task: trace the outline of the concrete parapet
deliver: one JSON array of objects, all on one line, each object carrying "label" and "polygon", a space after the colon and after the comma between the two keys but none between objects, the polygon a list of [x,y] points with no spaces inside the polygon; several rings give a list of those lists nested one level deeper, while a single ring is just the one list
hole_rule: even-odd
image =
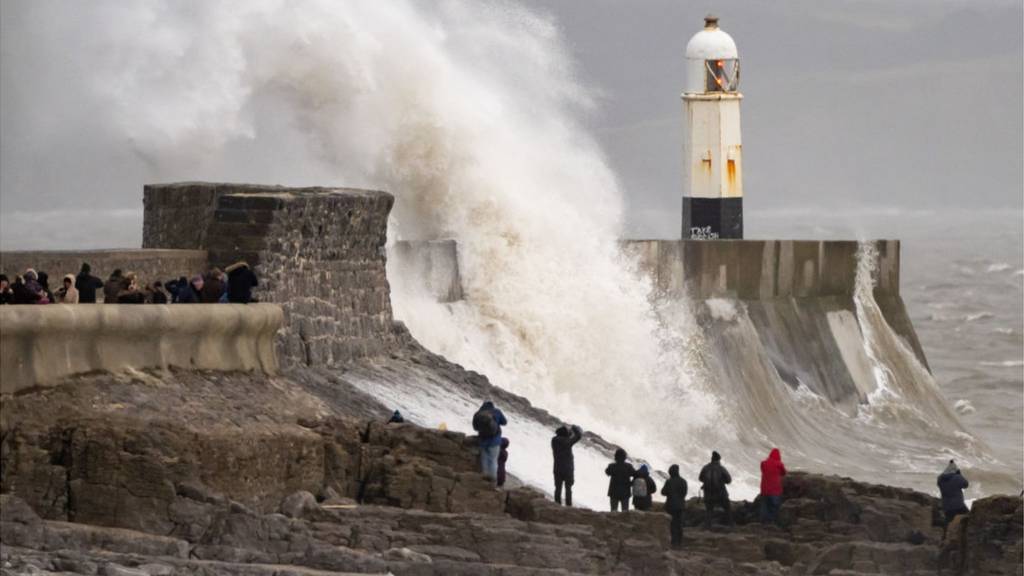
[{"label": "concrete parapet", "polygon": [[270,374],[276,373],[278,367],[274,351],[274,336],[283,323],[282,308],[269,304],[253,304],[247,305],[218,304],[214,305],[76,305],[0,306],[0,393],[8,394],[32,387],[52,385],[65,377],[85,372],[170,367],[231,371],[257,370]]},{"label": "concrete parapet", "polygon": [[[858,241],[730,240],[700,241],[678,240],[627,240],[623,242],[624,250],[637,256],[640,270],[650,275],[659,291],[667,295],[680,295],[684,292],[694,299],[720,298],[735,298],[743,300],[761,300],[795,297],[851,296],[855,288]],[[895,240],[874,240],[879,253],[875,293],[878,297],[899,296],[900,243]]]},{"label": "concrete parapet", "polygon": [[106,280],[115,268],[135,272],[141,283],[146,284],[156,280],[165,281],[183,276],[189,276],[206,271],[208,258],[206,250],[146,249],[119,249],[115,250],[21,251],[0,251],[0,271],[9,275],[22,273],[29,267],[49,273],[52,289],[56,290],[60,285],[61,278],[67,274],[77,274],[83,262],[90,263],[92,275]]}]

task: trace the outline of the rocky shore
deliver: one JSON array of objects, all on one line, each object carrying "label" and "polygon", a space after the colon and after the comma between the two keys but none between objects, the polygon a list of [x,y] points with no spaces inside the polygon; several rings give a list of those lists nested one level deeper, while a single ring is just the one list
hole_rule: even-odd
[{"label": "rocky shore", "polygon": [[[787,477],[779,528],[757,524],[755,503],[734,502],[735,528],[702,530],[703,508],[695,499],[689,505],[683,551],[668,548],[668,516],[659,512],[609,513],[559,507],[533,488],[495,489],[477,473],[473,440],[458,433],[382,423],[387,408],[344,384],[344,378],[311,371],[281,377],[184,371],[168,373],[98,374],[76,377],[56,387],[2,398],[0,505],[0,565],[4,574],[56,574],[159,575],[172,574],[307,575],[330,573],[455,574],[1021,574],[1022,499],[1000,496],[975,501],[971,515],[956,521],[943,538],[936,498],[913,491],[797,472]],[[453,371],[450,377],[471,378],[473,373]]]}]

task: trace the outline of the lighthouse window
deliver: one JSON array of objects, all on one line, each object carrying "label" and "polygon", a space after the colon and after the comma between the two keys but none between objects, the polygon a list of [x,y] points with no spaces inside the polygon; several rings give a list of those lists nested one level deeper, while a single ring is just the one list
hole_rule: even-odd
[{"label": "lighthouse window", "polygon": [[706,92],[734,92],[738,89],[739,75],[739,63],[738,59],[722,59],[718,60],[706,60]]}]

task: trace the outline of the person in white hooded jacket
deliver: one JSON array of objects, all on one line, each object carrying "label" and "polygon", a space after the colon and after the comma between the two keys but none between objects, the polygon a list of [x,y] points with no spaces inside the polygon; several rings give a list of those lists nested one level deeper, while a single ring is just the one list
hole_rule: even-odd
[{"label": "person in white hooded jacket", "polygon": [[63,286],[57,291],[57,302],[65,304],[79,304],[79,291],[75,288],[76,278],[73,274],[66,274],[63,279]]}]

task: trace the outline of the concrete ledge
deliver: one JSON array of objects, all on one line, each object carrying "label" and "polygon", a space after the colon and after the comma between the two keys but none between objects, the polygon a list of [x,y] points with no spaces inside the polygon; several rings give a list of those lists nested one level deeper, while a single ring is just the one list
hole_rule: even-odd
[{"label": "concrete ledge", "polygon": [[272,304],[213,304],[209,305],[74,305],[0,306],[0,394],[11,394],[30,387],[53,385],[68,376],[85,372],[170,367],[231,371],[259,370],[272,375],[278,371],[273,338],[283,322],[282,308]]}]

